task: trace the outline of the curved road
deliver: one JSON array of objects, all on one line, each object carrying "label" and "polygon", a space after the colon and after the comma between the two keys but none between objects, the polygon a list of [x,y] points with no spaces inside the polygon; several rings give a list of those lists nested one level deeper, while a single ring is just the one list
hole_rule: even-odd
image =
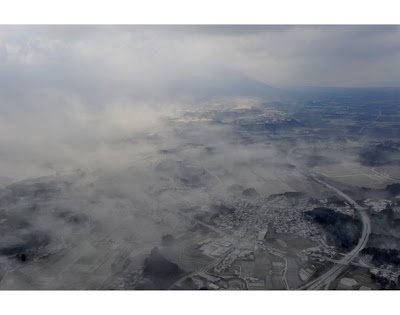
[{"label": "curved road", "polygon": [[340,263],[334,266],[322,275],[316,279],[304,285],[299,289],[316,290],[321,289],[323,286],[326,290],[328,288],[330,283],[338,276],[349,263],[351,263],[361,250],[364,248],[368,241],[369,236],[371,232],[371,227],[370,220],[368,216],[365,211],[365,208],[361,207],[357,202],[341,191],[329,184],[318,178],[313,174],[309,174],[317,181],[325,186],[330,189],[335,191],[337,194],[350,203],[354,205],[354,207],[360,214],[363,226],[362,234],[360,239],[357,245],[352,251],[348,253],[339,261]]},{"label": "curved road", "polygon": [[312,178],[321,184],[334,191],[341,197],[353,205],[355,209],[359,212],[362,221],[363,227],[361,238],[355,248],[344,256],[339,262],[321,276],[306,284],[298,289],[315,290],[323,288],[328,289],[330,284],[344,269],[347,265],[351,263],[362,249],[366,246],[371,230],[371,226],[369,217],[365,211],[365,208],[361,207],[358,203],[346,194],[316,176],[316,174],[311,172],[307,169],[300,170],[296,163],[292,163],[291,156],[295,148],[292,148],[288,153],[286,157],[287,164],[295,165],[297,171],[303,175]]}]

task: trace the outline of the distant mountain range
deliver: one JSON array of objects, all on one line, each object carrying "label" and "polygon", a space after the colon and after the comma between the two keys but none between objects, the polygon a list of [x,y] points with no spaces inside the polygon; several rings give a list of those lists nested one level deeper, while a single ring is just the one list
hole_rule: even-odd
[{"label": "distant mountain range", "polygon": [[298,100],[319,97],[329,98],[333,97],[352,98],[371,100],[386,98],[400,97],[400,88],[393,87],[383,88],[354,88],[332,87],[275,87],[256,80],[239,73],[230,72],[228,73],[220,73],[207,76],[189,77],[181,80],[173,81],[169,84],[166,91],[167,95],[172,97],[182,95],[189,95],[198,99],[208,99],[218,97],[250,96],[255,97],[288,97]]},{"label": "distant mountain range", "polygon": [[226,74],[198,77],[193,77],[173,82],[168,88],[168,93],[170,96],[182,94],[185,95],[189,95],[201,99],[229,96],[277,96],[283,93],[284,91],[278,88],[273,87],[262,82],[252,79],[240,74],[234,73],[230,73]]}]

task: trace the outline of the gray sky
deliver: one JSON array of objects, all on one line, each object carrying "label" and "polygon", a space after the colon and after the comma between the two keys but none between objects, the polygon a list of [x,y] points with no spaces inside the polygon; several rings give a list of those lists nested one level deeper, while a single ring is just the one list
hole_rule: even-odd
[{"label": "gray sky", "polygon": [[124,145],[121,141],[143,132],[158,132],[162,127],[162,116],[172,115],[190,101],[190,97],[165,97],[172,88],[180,91],[187,82],[209,82],[208,88],[216,82],[223,82],[234,74],[258,80],[274,86],[400,86],[400,29],[396,26],[145,26],[4,26],[0,28],[0,167],[3,171],[0,177],[0,185],[15,180],[78,168],[103,168],[128,165],[134,159],[151,150],[144,141],[140,148]]},{"label": "gray sky", "polygon": [[400,86],[400,28],[395,26],[235,26],[17,26],[0,26],[0,47],[1,81],[8,80],[10,86],[24,84],[29,88],[42,85],[76,89],[82,92],[101,86],[102,90],[138,86],[150,89],[167,87],[171,81],[196,76],[207,76],[222,71],[237,72],[272,85],[309,86]]}]

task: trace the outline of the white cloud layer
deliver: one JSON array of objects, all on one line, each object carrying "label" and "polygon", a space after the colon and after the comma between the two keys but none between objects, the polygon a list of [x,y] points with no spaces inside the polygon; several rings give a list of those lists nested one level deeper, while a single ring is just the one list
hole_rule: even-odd
[{"label": "white cloud layer", "polygon": [[186,77],[209,74],[221,70],[238,72],[272,85],[379,86],[400,85],[399,74],[400,29],[395,26],[237,26],[2,26],[0,32],[0,53],[1,67],[11,71],[10,67],[22,72],[21,67],[33,77],[56,81],[60,84],[73,84],[67,80],[73,78],[74,85],[85,86],[91,83],[101,85],[148,88],[168,87],[168,82]]},{"label": "white cloud layer", "polygon": [[154,130],[161,127],[159,118],[169,114],[183,103],[190,102],[190,83],[192,79],[217,77],[220,82],[233,75],[245,76],[271,85],[308,86],[398,86],[400,82],[400,28],[396,26],[136,26],[8,26],[2,25],[0,31],[0,163],[3,170],[2,177],[16,179],[33,176],[60,169],[84,167],[100,168],[112,161],[136,154],[135,149],[124,147],[124,155],[109,144],[114,141],[128,138],[145,130]]}]

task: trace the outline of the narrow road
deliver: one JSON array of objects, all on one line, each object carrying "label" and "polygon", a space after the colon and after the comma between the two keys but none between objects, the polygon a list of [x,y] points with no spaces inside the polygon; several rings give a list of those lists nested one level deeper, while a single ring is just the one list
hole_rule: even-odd
[{"label": "narrow road", "polygon": [[284,270],[283,268],[282,274],[282,278],[286,288],[286,290],[289,290],[289,286],[287,282],[286,275],[287,270],[288,266],[287,259],[282,255],[277,253],[272,250],[270,250],[273,254],[283,259],[285,263]]},{"label": "narrow road", "polygon": [[395,182],[400,181],[400,179],[394,178],[386,174],[383,174],[375,170],[375,168],[371,168],[372,173],[373,172],[379,176],[386,179],[389,179]]}]

